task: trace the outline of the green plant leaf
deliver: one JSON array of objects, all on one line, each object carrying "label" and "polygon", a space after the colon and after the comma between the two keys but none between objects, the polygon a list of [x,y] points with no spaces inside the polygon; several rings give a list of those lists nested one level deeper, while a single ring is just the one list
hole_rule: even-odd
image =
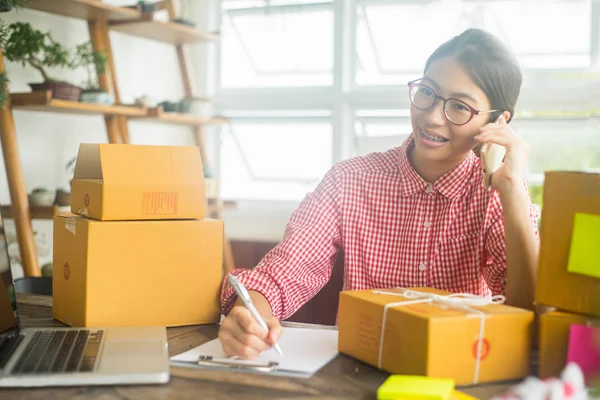
[{"label": "green plant leaf", "polygon": [[100,52],[94,51],[90,42],[80,44],[76,47],[76,51],[71,64],[72,68],[85,67],[88,74],[88,81],[86,85],[86,90],[95,90],[99,89],[98,75],[105,73],[108,60],[108,58],[105,52]]},{"label": "green plant leaf", "polygon": [[6,58],[10,61],[19,62],[23,65],[28,64],[39,71],[45,80],[50,80],[44,68],[53,67],[70,67],[69,53],[61,44],[55,41],[49,33],[44,33],[33,28],[29,23],[16,22],[9,25],[9,38],[6,40],[5,53]]},{"label": "green plant leaf", "polygon": [[6,71],[2,71],[1,73],[0,71],[0,108],[4,108],[8,102],[9,97],[8,88],[8,84],[9,80]]}]

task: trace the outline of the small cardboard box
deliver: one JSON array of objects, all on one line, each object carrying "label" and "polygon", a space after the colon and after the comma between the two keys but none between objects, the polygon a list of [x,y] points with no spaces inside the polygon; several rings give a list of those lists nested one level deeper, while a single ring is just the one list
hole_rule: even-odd
[{"label": "small cardboard box", "polygon": [[[339,351],[394,374],[413,375],[453,379],[457,385],[516,379],[527,376],[530,372],[531,334],[533,318],[533,312],[499,304],[494,304],[466,309],[437,302],[430,303],[418,302],[403,295],[405,290],[388,290],[384,292],[397,292],[397,294],[378,294],[375,290],[346,291],[341,293],[339,311]],[[415,288],[411,290],[424,294],[450,295],[450,293],[429,288]],[[381,338],[385,306],[392,303],[387,309],[383,344]],[[481,317],[484,314],[483,335],[480,341]],[[401,302],[407,305],[394,304]]]},{"label": "small cardboard box", "polygon": [[578,324],[582,324],[600,327],[600,318],[595,318],[588,316],[557,311],[541,314],[540,321],[539,360],[539,376],[544,379],[554,377],[559,377],[566,364],[569,344],[569,334],[571,325]]},{"label": "small cardboard box", "polygon": [[58,216],[54,218],[53,291],[53,317],[71,326],[176,326],[219,322],[220,312],[219,295],[222,272],[223,221],[217,220],[121,221],[97,221],[75,216]]},{"label": "small cardboard box", "polygon": [[199,148],[191,146],[156,146],[113,144],[80,144],[72,185],[71,209],[73,213],[100,220],[195,219],[205,218],[206,209],[206,191]]},{"label": "small cardboard box", "polygon": [[[545,176],[541,232],[541,243],[536,290],[536,302],[572,312],[600,316],[600,279],[591,275],[569,271],[570,254],[576,214],[582,214],[591,218],[595,215],[600,215],[600,174],[571,172],[547,172]],[[596,248],[600,248],[600,232],[583,232],[589,238],[594,238],[597,242]],[[597,270],[600,274],[600,261],[595,259]],[[586,258],[585,254],[578,254],[579,258]]]}]

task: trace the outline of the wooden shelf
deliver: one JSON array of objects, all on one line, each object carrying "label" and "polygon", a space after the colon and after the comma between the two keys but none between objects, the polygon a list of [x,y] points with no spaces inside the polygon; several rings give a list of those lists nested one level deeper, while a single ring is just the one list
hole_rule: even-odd
[{"label": "wooden shelf", "polygon": [[109,20],[114,21],[140,18],[140,13],[138,10],[106,4],[99,0],[26,0],[23,5],[24,8],[32,9],[58,15],[86,20]]},{"label": "wooden shelf", "polygon": [[164,112],[162,107],[156,107],[152,108],[149,108],[146,115],[138,118],[148,121],[172,124],[191,125],[215,125],[224,124],[227,122],[224,118],[216,117],[205,119],[196,117],[192,115],[170,112]]},{"label": "wooden shelf", "polygon": [[50,90],[46,92],[17,93],[11,94],[11,105],[13,109],[22,110],[83,114],[116,115],[135,117],[145,116],[148,113],[146,108],[130,106],[114,105],[109,106],[105,105],[76,102],[53,99]]},{"label": "wooden shelf", "polygon": [[149,39],[168,43],[178,45],[203,42],[215,40],[219,38],[219,34],[205,34],[201,33],[196,29],[185,25],[172,22],[168,22],[155,20],[134,19],[123,21],[109,21],[110,29],[119,32]]},{"label": "wooden shelf", "polygon": [[[55,205],[53,206],[30,206],[30,215],[32,219],[52,219],[61,211],[61,207]],[[8,219],[12,219],[12,209],[10,205],[6,205],[1,207],[1,213],[3,218]]]},{"label": "wooden shelf", "polygon": [[86,20],[107,20],[112,30],[149,39],[178,45],[190,43],[195,43],[215,40],[219,38],[219,34],[202,34],[197,29],[182,24],[151,19],[152,15],[144,16],[137,7],[120,7],[106,4],[100,0],[27,0],[22,7],[53,14]]}]

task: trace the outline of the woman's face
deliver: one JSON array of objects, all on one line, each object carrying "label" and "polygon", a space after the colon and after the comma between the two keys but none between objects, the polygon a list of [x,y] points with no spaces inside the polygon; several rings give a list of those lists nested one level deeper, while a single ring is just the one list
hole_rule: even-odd
[{"label": "woman's face", "polygon": [[[477,144],[474,138],[479,132],[479,128],[488,122],[490,113],[475,115],[467,124],[459,126],[448,121],[444,114],[443,101],[438,99],[435,105],[427,110],[421,110],[411,104],[411,120],[415,143],[415,151],[419,159],[440,162],[460,162],[473,147]],[[454,57],[444,57],[432,62],[426,74],[420,83],[427,86],[436,94],[444,98],[455,98],[461,100],[477,110],[486,111],[490,109],[490,103],[484,92],[471,79],[462,65]]]}]

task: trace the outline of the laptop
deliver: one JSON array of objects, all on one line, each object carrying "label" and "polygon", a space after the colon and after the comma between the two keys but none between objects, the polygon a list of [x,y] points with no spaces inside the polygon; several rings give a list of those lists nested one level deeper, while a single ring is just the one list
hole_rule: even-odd
[{"label": "laptop", "polygon": [[58,328],[21,328],[3,223],[0,217],[0,387],[24,387],[94,385],[151,384],[167,383],[169,379],[169,363],[166,328],[160,327]]}]

